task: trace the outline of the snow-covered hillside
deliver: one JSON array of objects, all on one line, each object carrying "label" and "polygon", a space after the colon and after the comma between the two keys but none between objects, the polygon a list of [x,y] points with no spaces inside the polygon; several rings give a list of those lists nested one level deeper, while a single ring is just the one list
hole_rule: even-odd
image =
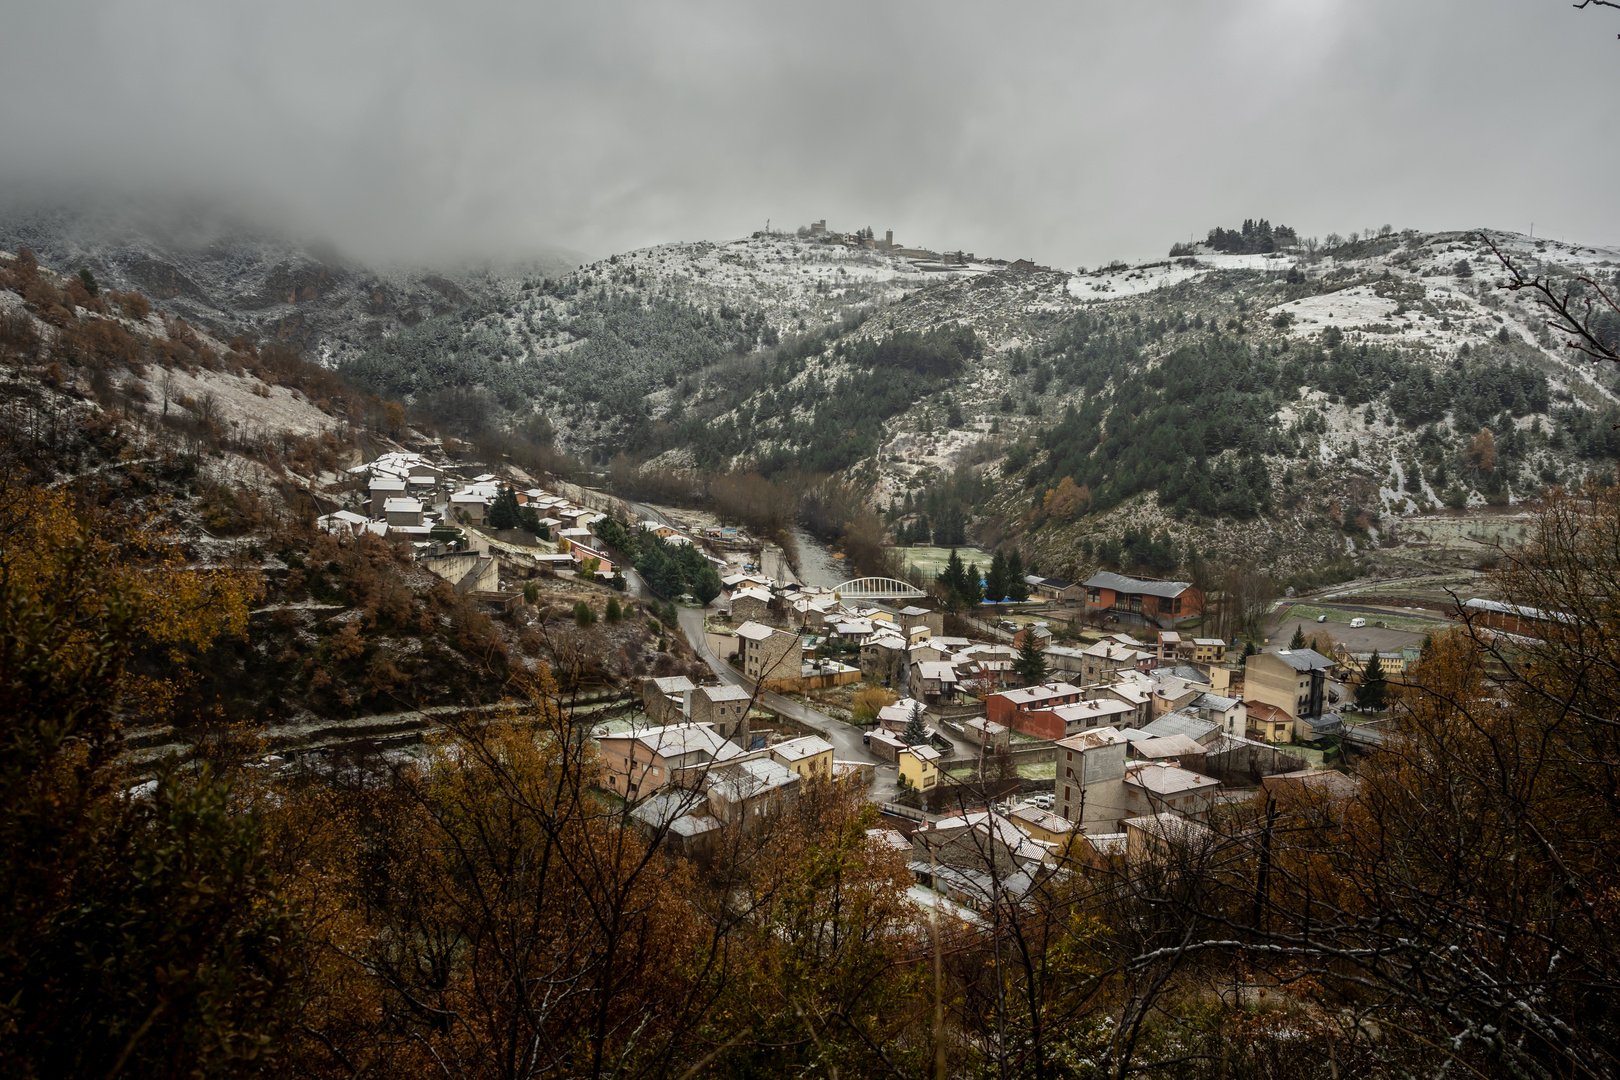
[{"label": "snow-covered hillside", "polygon": [[165,215],[81,208],[29,208],[0,210],[0,249],[31,249],[43,265],[91,271],[99,282],[113,289],[141,291],[157,306],[198,326],[233,334],[245,330],[296,348],[310,358],[333,366],[389,335],[421,321],[518,290],[524,281],[565,272],[575,263],[565,255],[547,255],[516,266],[372,267],[346,257],[324,245],[307,243],[223,217],[178,211]]}]

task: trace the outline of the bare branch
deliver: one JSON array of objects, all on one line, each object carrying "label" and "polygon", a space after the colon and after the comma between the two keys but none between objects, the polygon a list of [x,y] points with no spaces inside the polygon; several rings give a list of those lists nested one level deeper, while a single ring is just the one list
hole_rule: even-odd
[{"label": "bare branch", "polygon": [[[1548,328],[1567,335],[1565,346],[1595,360],[1607,360],[1620,363],[1620,342],[1612,343],[1603,339],[1594,325],[1598,307],[1590,297],[1577,297],[1572,289],[1557,290],[1550,275],[1526,276],[1487,234],[1480,232],[1479,239],[1488,246],[1509,275],[1508,281],[1500,287],[1512,292],[1528,290],[1533,294],[1534,303],[1550,316],[1544,322]],[[1577,274],[1573,279],[1592,289],[1611,312],[1620,315],[1620,304],[1591,277]],[[1610,0],[1593,0],[1606,3]]]}]

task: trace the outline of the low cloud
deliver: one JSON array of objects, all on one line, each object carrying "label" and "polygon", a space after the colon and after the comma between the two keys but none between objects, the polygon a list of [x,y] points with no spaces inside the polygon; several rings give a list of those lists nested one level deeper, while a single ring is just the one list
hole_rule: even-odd
[{"label": "low cloud", "polygon": [[1377,226],[1529,228],[1591,242],[1620,240],[1611,103],[1620,99],[1620,16],[1556,3],[1270,0],[1162,5],[901,3],[533,5],[326,2],[245,6],[195,2],[38,4],[8,12],[0,61],[0,195],[91,190],[139,197],[199,197],[373,258],[504,257],[555,246],[597,255],[668,240],[728,237],[824,217],[835,227],[892,228],[903,241],[1069,265],[1152,255],[1213,225],[1263,215],[1313,233]]}]

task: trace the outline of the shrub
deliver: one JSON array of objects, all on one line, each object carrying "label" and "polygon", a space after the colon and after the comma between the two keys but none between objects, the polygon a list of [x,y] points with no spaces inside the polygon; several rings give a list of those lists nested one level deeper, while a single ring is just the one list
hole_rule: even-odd
[{"label": "shrub", "polygon": [[852,699],[852,711],[855,719],[863,724],[875,722],[879,709],[895,703],[898,699],[892,691],[878,687],[873,687],[857,692]]}]

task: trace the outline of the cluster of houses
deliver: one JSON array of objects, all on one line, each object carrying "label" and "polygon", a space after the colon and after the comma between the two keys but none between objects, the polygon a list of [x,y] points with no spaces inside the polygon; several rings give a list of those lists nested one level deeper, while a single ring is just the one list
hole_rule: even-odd
[{"label": "cluster of houses", "polygon": [[[751,721],[752,693],[734,685],[700,685],[683,676],[644,679],[640,713],[596,729],[604,788],[630,805],[633,818],[686,854],[701,855],[730,827],[752,830],[791,808],[812,783],[869,783],[877,763],[894,768],[899,787],[927,793],[949,780],[944,767],[961,743],[975,757],[1033,755],[1055,764],[1050,797],[927,819],[909,832],[874,829],[872,841],[906,850],[922,901],[956,907],[969,920],[997,890],[1020,889],[1083,849],[1087,857],[1148,858],[1171,842],[1197,837],[1232,780],[1321,779],[1285,748],[1339,733],[1340,680],[1364,673],[1374,654],[1282,649],[1229,662],[1227,641],[1181,635],[1173,626],[1201,612],[1203,594],[1190,584],[1100,573],[1081,583],[1031,576],[1031,596],[1077,607],[1094,620],[1158,628],[1156,644],[1119,632],[1082,645],[1060,645],[1043,623],[1026,624],[1010,641],[947,636],[942,612],[915,605],[851,602],[832,590],[779,581],[704,553],[722,572],[723,593],[710,610],[712,640],[732,642],[730,659],[751,684],[765,690],[803,692],[857,683],[891,688],[901,699],[883,708],[863,739],[870,761],[835,761],[833,744],[816,735],[785,738]],[[454,467],[397,451],[351,471],[365,482],[366,498],[319,520],[330,531],[407,538],[422,561],[461,590],[498,590],[497,560],[513,559],[512,546],[467,529],[458,544],[435,543],[438,525],[484,525],[503,486],[494,475],[454,476]],[[551,491],[534,488],[513,493],[537,518],[550,543],[521,549],[526,563],[614,575],[614,557],[595,532],[604,515]],[[1018,675],[1018,654],[1032,639],[1045,659],[1046,677],[1030,686]],[[741,550],[738,535],[720,528],[701,538],[702,547]],[[672,544],[699,542],[658,521],[635,523]],[[1379,653],[1386,676],[1397,677],[1411,658],[1403,653]]]},{"label": "cluster of houses", "polygon": [[[419,559],[436,572],[458,584],[471,579],[479,589],[494,589],[496,553],[483,534],[458,530],[459,542],[446,542],[450,533],[434,534],[436,526],[485,525],[504,484],[494,473],[455,477],[456,467],[411,451],[392,451],[348,471],[365,485],[363,498],[350,504],[359,509],[342,509],[317,518],[317,527],[334,534],[358,535],[367,533],[411,542]],[[512,492],[519,506],[531,510],[546,542],[521,554],[523,569],[579,570],[589,564],[599,578],[610,579],[617,571],[616,561],[597,537],[595,528],[607,515],[547,489],[536,487]],[[639,526],[672,543],[692,543],[690,538],[659,522],[643,522]]]},{"label": "cluster of houses", "polygon": [[594,731],[602,768],[602,787],[633,805],[632,816],[650,830],[663,829],[669,845],[680,853],[698,856],[708,853],[725,825],[755,832],[775,814],[791,809],[807,785],[820,781],[868,783],[871,766],[834,759],[834,745],[816,735],[785,738],[754,730],[750,719],[751,693],[733,685],[698,685],[685,676],[643,679],[641,716],[621,726],[605,725]]}]

